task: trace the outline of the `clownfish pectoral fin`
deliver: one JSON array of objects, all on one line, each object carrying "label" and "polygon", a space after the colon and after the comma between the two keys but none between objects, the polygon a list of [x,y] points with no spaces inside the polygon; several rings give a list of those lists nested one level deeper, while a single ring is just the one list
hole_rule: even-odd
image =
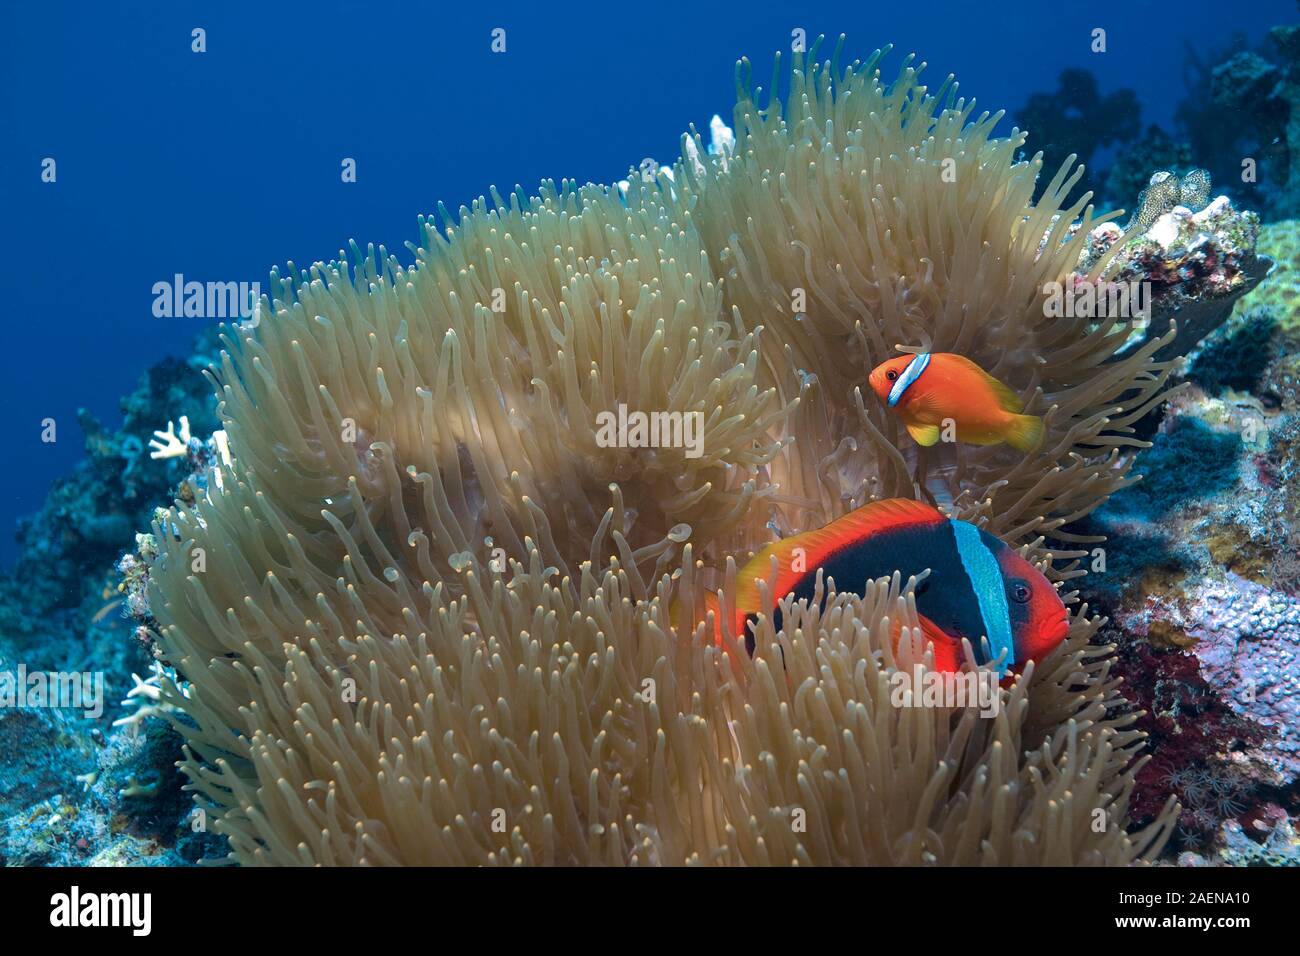
[{"label": "clownfish pectoral fin", "polygon": [[928,447],[935,445],[939,440],[940,432],[939,425],[907,424],[906,428],[913,439],[921,446]]},{"label": "clownfish pectoral fin", "polygon": [[[920,634],[912,633],[912,649],[913,659],[920,659],[928,648],[933,653],[933,670],[948,673],[955,673],[960,670],[963,653],[961,641],[949,634],[932,621],[923,615],[918,615]],[[893,628],[892,641],[898,654],[902,627],[896,622]]]},{"label": "clownfish pectoral fin", "polygon": [[960,670],[962,655],[962,646],[960,641],[949,634],[929,619],[921,615],[919,619],[924,639],[932,646],[935,670],[947,673],[955,673]]},{"label": "clownfish pectoral fin", "polygon": [[1044,433],[1044,425],[1041,417],[1030,415],[1013,415],[1010,425],[1005,434],[1005,441],[1014,448],[1023,453],[1029,453],[1035,451],[1042,442]]},{"label": "clownfish pectoral fin", "polygon": [[[717,594],[706,589],[694,615],[678,598],[674,598],[669,611],[669,624],[680,633],[693,631],[702,624],[706,625],[706,632],[712,636],[714,643],[722,644],[722,634],[721,611]],[[711,632],[707,630],[708,616],[709,612],[713,613],[713,628]]]}]

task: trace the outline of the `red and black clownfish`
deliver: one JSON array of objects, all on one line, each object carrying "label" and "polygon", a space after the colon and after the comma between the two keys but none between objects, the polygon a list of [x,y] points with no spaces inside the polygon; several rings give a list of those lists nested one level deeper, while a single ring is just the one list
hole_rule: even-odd
[{"label": "red and black clownfish", "polygon": [[[1069,629],[1068,613],[1055,588],[1042,573],[998,538],[967,522],[948,518],[927,504],[907,499],[889,499],[870,503],[820,529],[791,536],[761,549],[737,575],[733,634],[743,638],[751,655],[755,645],[750,624],[761,614],[771,617],[775,628],[781,628],[780,601],[787,595],[812,600],[819,570],[841,590],[861,589],[866,582],[900,572],[904,580],[928,570],[932,573],[917,586],[915,598],[924,637],[933,643],[936,669],[954,673],[962,668],[962,638],[969,639],[979,665],[991,662],[1003,654],[1001,673],[1018,672],[1027,661],[1041,659],[1065,639]],[[759,583],[770,579],[773,555],[780,566],[766,607],[760,606]],[[985,655],[981,638],[987,636],[991,657]]]}]

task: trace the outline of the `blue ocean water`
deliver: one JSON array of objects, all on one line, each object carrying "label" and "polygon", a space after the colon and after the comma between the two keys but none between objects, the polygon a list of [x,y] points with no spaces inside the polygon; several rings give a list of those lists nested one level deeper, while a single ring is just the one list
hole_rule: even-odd
[{"label": "blue ocean water", "polygon": [[[469,202],[492,186],[534,188],[542,178],[611,181],[645,157],[671,158],[688,123],[704,128],[715,111],[727,118],[734,98],[733,62],[747,54],[766,77],[774,49],[789,49],[792,30],[848,36],[846,53],[860,58],[887,41],[930,62],[933,85],[950,71],[985,108],[1015,110],[1035,91],[1051,91],[1067,66],[1093,70],[1103,95],[1123,87],[1135,90],[1146,122],[1172,128],[1188,47],[1208,58],[1237,30],[1253,45],[1275,24],[1295,21],[1294,0],[1259,0],[1243,8],[1196,0],[1179,4],[1067,2],[1043,5],[803,3],[720,5],[695,3],[454,5],[427,3],[320,2],[287,10],[273,4],[152,3],[107,6],[56,1],[6,4],[0,34],[0,254],[5,347],[0,350],[0,401],[5,413],[5,464],[0,485],[0,566],[15,556],[11,533],[16,517],[36,510],[50,484],[82,455],[77,408],[116,425],[119,401],[146,368],[165,354],[184,355],[206,319],[155,317],[153,286],[178,274],[197,281],[262,281],[273,264],[329,259],[351,238],[399,249],[416,235],[416,215]],[[1107,30],[1107,53],[1090,52],[1091,33]],[[58,424],[58,442],[41,442],[42,420]],[[494,28],[506,29],[506,53],[490,50]],[[356,159],[356,183],[342,182],[340,163]],[[193,29],[206,30],[206,52],[191,51]],[[56,181],[41,181],[46,158],[56,161]]]}]

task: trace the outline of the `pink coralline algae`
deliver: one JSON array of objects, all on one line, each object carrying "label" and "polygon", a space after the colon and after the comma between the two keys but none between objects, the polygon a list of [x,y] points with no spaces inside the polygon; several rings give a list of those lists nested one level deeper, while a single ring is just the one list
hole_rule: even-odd
[{"label": "pink coralline algae", "polygon": [[1279,783],[1300,776],[1300,600],[1229,573],[1223,580],[1207,582],[1192,593],[1178,614],[1186,634],[1199,640],[1190,650],[1200,659],[1202,677],[1220,690],[1233,710],[1260,723],[1271,731],[1270,737],[1259,744],[1256,755],[1279,776]]}]

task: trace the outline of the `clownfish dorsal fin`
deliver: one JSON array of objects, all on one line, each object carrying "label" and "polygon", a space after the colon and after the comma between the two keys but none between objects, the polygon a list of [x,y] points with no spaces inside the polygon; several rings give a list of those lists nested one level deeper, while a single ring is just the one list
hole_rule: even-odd
[{"label": "clownfish dorsal fin", "polygon": [[953,354],[951,358],[966,367],[979,378],[989,387],[1001,409],[1013,414],[1020,414],[1023,410],[1023,403],[1017,394],[1009,387],[986,371],[973,361],[963,356]]},{"label": "clownfish dorsal fin", "polygon": [[798,575],[798,569],[789,564],[796,548],[802,549],[803,567],[812,570],[831,555],[869,537],[898,528],[912,528],[924,524],[940,524],[947,520],[942,512],[925,503],[908,498],[884,498],[879,501],[871,501],[821,528],[791,536],[768,546],[758,553],[745,569],[765,579],[770,571],[770,558],[773,553],[779,558],[783,572],[789,568]]},{"label": "clownfish dorsal fin", "polygon": [[866,504],[818,529],[793,535],[767,545],[755,554],[737,574],[735,607],[738,619],[743,620],[743,614],[768,609],[759,607],[759,582],[772,582],[772,557],[778,561],[777,575],[768,596],[772,602],[780,601],[806,573],[813,573],[833,554],[867,537],[899,528],[942,523],[948,519],[936,509],[919,501],[907,499],[883,499]]},{"label": "clownfish dorsal fin", "polygon": [[893,498],[873,501],[865,504],[827,526],[824,530],[837,529],[851,529],[860,535],[882,531],[892,528],[922,524],[943,522],[947,518],[934,507],[913,499]]},{"label": "clownfish dorsal fin", "polygon": [[909,499],[883,499],[868,503],[841,517],[820,529],[788,538],[780,544],[802,547],[809,561],[814,558],[819,562],[829,555],[852,545],[865,538],[899,528],[941,523],[947,519],[941,512],[927,504]]}]

